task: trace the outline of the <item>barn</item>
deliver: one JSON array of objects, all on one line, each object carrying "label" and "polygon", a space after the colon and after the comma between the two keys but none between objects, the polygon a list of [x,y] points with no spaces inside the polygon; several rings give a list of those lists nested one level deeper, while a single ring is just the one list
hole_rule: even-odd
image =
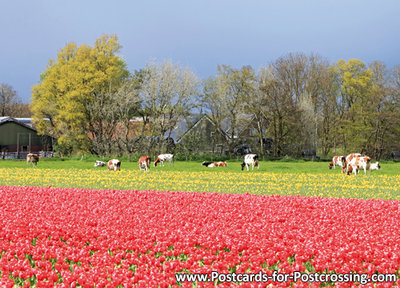
[{"label": "barn", "polygon": [[25,158],[27,153],[34,152],[32,153],[49,152],[53,151],[53,138],[45,135],[38,135],[37,130],[33,126],[30,118],[0,117],[0,146],[1,156],[3,159],[8,158]]}]

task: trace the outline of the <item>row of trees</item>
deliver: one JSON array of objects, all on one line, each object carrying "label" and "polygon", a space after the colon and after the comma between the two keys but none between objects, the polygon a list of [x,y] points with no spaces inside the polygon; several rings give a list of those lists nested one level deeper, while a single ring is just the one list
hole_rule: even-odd
[{"label": "row of trees", "polygon": [[118,54],[121,48],[116,36],[105,35],[97,40],[93,46],[69,44],[59,52],[56,60],[51,60],[39,83],[32,90],[32,112],[39,132],[51,135],[57,139],[58,149],[64,153],[87,152],[101,155],[140,152],[164,152],[169,145],[164,139],[169,138],[178,121],[196,113],[207,113],[219,129],[227,131],[229,135],[225,143],[228,151],[232,152],[241,140],[237,133],[242,124],[252,122],[256,128],[260,154],[265,153],[263,142],[266,137],[274,138],[272,154],[276,156],[291,155],[296,156],[303,150],[315,150],[324,155],[340,152],[358,151],[379,158],[385,153],[399,149],[400,129],[400,66],[389,71],[381,62],[375,62],[369,65],[355,59],[329,64],[327,60],[317,55],[289,54],[266,66],[257,73],[250,67],[234,68],[223,65],[219,66],[216,76],[202,81],[191,71],[169,61],[161,63],[151,62],[142,69],[129,74],[127,65]]}]

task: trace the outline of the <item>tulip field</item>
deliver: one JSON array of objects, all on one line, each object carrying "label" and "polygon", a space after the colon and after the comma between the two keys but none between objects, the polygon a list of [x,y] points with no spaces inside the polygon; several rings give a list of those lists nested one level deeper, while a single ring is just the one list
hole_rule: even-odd
[{"label": "tulip field", "polygon": [[[27,168],[19,164],[9,168],[0,164],[0,287],[267,287],[391,287],[399,285],[400,253],[400,181],[399,164],[388,164],[386,170],[375,171],[369,175],[342,175],[339,170],[330,171],[324,163],[310,173],[295,171],[298,163],[278,164],[283,169],[262,169],[248,172],[240,170],[240,163],[235,163],[224,170],[209,170],[196,163],[195,169],[183,169],[178,162],[175,167],[152,167],[150,172],[140,172],[136,166],[123,166],[121,171],[108,171],[104,168],[52,167]],[[273,280],[274,271],[292,276],[296,271],[303,275],[340,274],[365,275],[366,281],[325,281]],[[222,275],[247,275],[261,273],[268,276],[265,281],[226,281],[226,276],[214,279],[210,276],[214,271]],[[185,281],[178,276],[187,275],[202,275],[207,278]],[[373,275],[395,276],[376,282]]]}]

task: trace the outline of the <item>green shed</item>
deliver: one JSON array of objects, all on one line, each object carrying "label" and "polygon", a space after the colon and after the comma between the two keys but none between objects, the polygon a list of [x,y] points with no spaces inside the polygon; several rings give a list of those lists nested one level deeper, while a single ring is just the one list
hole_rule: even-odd
[{"label": "green shed", "polygon": [[11,155],[16,154],[14,158],[22,158],[26,156],[23,155],[31,152],[36,153],[42,151],[47,152],[53,150],[53,138],[45,135],[38,135],[37,130],[33,128],[30,118],[22,118],[0,117],[0,148],[4,158],[5,155]]}]

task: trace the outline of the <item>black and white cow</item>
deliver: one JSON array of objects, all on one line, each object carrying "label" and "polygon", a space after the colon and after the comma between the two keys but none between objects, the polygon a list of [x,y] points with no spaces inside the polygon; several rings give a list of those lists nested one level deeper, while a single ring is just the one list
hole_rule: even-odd
[{"label": "black and white cow", "polygon": [[94,167],[104,167],[106,165],[105,162],[97,160],[96,161],[94,165]]},{"label": "black and white cow", "polygon": [[257,166],[259,170],[259,166],[258,155],[256,154],[246,154],[244,158],[244,162],[241,164],[242,168],[243,171],[245,166],[247,169],[248,172],[251,165],[253,171],[255,166]]},{"label": "black and white cow", "polygon": [[227,167],[228,165],[225,161],[213,162],[205,162],[205,160],[202,164],[202,165],[210,168],[215,167]]},{"label": "black and white cow", "polygon": [[207,162],[205,160],[202,164],[203,166],[210,167],[208,168],[216,167],[215,163],[213,162]]}]

